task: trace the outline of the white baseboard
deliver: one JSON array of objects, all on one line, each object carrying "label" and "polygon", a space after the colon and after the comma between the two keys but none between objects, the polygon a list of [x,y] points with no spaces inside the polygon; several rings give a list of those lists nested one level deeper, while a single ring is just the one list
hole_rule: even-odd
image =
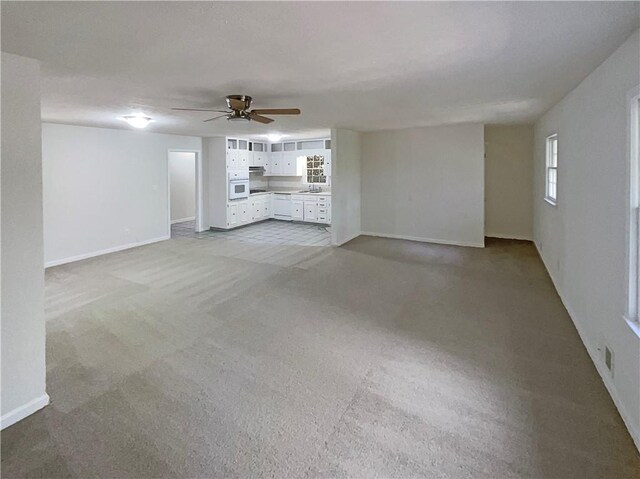
[{"label": "white baseboard", "polygon": [[596,368],[624,423],[628,430],[637,449],[640,453],[640,429],[632,423],[631,416],[620,398],[609,374],[604,368],[603,362],[598,350],[588,339],[583,329],[578,321],[576,321],[576,316],[570,305],[565,299],[558,286],[558,284],[540,251],[538,244],[534,241],[538,253],[566,310],[574,325],[583,344]]},{"label": "white baseboard", "polygon": [[485,237],[491,238],[504,239],[509,239],[525,241],[532,241],[534,240],[530,237],[521,236],[517,235],[505,235],[495,234],[485,233]]},{"label": "white baseboard", "polygon": [[429,243],[449,245],[463,246],[468,247],[478,247],[482,248],[485,246],[484,243],[466,242],[447,240],[419,237],[404,235],[387,234],[385,233],[367,232],[364,231],[360,234],[368,236],[381,237],[393,239],[398,239]]},{"label": "white baseboard", "polygon": [[93,252],[57,260],[53,260],[45,263],[45,268],[56,266],[86,259],[102,255],[120,251],[146,245],[170,239],[170,235],[166,235],[160,237],[133,243],[131,243],[110,248]]},{"label": "white baseboard", "polygon": [[23,405],[16,408],[0,417],[0,429],[4,429],[12,425],[48,405],[50,401],[48,394],[46,394],[34,399]]},{"label": "white baseboard", "polygon": [[351,235],[344,240],[338,243],[335,243],[334,247],[335,246],[341,246],[354,239],[361,235],[360,231]]},{"label": "white baseboard", "polygon": [[197,218],[194,216],[190,217],[182,218],[179,219],[171,220],[171,224],[179,223],[189,221],[193,221]]}]

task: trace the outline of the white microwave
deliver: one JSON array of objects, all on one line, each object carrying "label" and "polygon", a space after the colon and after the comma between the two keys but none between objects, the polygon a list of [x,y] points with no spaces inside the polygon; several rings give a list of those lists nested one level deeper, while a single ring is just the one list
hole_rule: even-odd
[{"label": "white microwave", "polygon": [[230,177],[229,180],[229,200],[247,198],[249,195],[250,186],[249,185],[249,179],[240,177]]}]

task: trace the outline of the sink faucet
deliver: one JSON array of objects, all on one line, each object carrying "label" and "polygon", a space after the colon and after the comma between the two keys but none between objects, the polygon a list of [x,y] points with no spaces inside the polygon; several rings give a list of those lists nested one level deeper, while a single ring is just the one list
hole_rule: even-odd
[{"label": "sink faucet", "polygon": [[322,191],[321,187],[317,186],[314,184],[310,184],[309,187],[309,192],[320,192]]}]

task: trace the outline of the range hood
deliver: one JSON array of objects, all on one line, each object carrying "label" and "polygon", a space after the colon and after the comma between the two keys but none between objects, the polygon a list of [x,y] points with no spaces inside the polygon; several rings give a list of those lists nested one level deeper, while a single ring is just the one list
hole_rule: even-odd
[{"label": "range hood", "polygon": [[266,171],[265,170],[264,166],[249,166],[249,172],[252,173],[258,173],[262,174]]}]

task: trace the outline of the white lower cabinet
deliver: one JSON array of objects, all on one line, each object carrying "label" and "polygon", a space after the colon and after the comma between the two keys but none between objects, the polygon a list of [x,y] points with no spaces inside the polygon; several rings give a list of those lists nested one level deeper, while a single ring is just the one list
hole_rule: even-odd
[{"label": "white lower cabinet", "polygon": [[246,224],[250,222],[249,202],[247,201],[240,201],[242,202],[238,202],[238,222],[241,224]]},{"label": "white lower cabinet", "polygon": [[309,195],[292,195],[292,220],[316,223],[331,224],[331,196]]},{"label": "white lower cabinet", "polygon": [[317,222],[317,201],[304,201],[304,221],[309,222]]},{"label": "white lower cabinet", "polygon": [[[231,201],[227,203],[227,227],[229,229],[274,217],[273,204],[273,194],[264,194],[241,200]],[[303,195],[291,195],[291,221],[298,221],[327,224],[331,224],[331,196]]]},{"label": "white lower cabinet", "polygon": [[265,198],[262,200],[263,208],[263,219],[266,219],[271,217],[271,195],[264,195]]},{"label": "white lower cabinet", "polygon": [[250,209],[251,211],[251,221],[253,222],[258,221],[262,219],[262,207],[261,203],[255,200],[252,200]]},{"label": "white lower cabinet", "polygon": [[260,221],[265,219],[272,218],[271,196],[273,195],[268,195],[262,195],[254,197],[249,200],[250,222]]},{"label": "white lower cabinet", "polygon": [[304,202],[299,200],[291,200],[291,217],[292,221],[304,221]]},{"label": "white lower cabinet", "polygon": [[227,204],[227,226],[231,228],[237,226],[238,226],[238,205],[234,203],[229,203],[231,204]]}]

